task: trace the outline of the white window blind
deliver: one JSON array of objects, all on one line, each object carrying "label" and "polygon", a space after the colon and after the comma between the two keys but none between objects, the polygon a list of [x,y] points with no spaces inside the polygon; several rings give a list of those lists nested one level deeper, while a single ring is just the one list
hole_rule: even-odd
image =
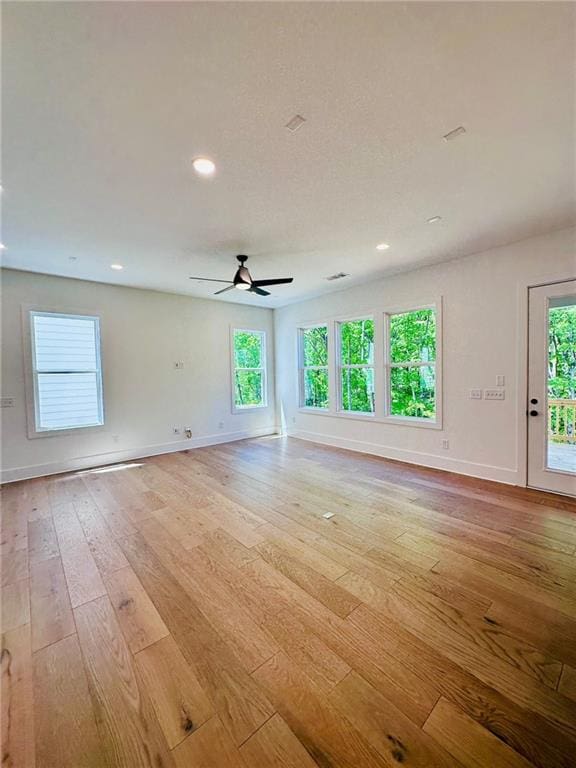
[{"label": "white window blind", "polygon": [[103,425],[103,410],[100,353],[99,317],[31,311],[32,358],[36,431],[41,432]]}]

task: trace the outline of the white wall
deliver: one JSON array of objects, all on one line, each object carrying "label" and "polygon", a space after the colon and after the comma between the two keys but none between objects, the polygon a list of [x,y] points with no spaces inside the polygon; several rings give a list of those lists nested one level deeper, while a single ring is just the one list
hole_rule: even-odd
[{"label": "white wall", "polygon": [[[2,409],[3,481],[105,463],[275,431],[273,312],[267,309],[15,271],[2,270],[2,396],[15,398],[15,407]],[[28,439],[24,390],[24,361],[21,305],[34,305],[40,308],[100,315],[105,413],[105,427],[67,436],[45,436]],[[267,331],[269,396],[268,408],[232,414],[229,337],[230,325]],[[193,428],[193,440],[173,435],[173,426]],[[185,362],[184,370],[174,370],[174,361]]]},{"label": "white wall", "polygon": [[[275,310],[278,415],[288,433],[317,441],[510,483],[525,484],[525,426],[527,286],[572,277],[576,274],[576,229],[571,228],[439,265],[405,273]],[[302,412],[298,407],[296,341],[296,330],[299,324],[317,322],[332,318],[414,306],[439,298],[443,299],[443,344],[444,414],[442,431]],[[506,377],[506,400],[502,401],[469,400],[469,389],[496,387],[496,377],[501,374]],[[441,448],[442,438],[449,438],[449,451]]]}]

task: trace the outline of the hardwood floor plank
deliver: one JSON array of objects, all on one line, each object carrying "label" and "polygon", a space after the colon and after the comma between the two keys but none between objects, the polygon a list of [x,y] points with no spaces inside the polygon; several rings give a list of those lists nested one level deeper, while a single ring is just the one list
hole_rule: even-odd
[{"label": "hardwood floor plank", "polygon": [[33,705],[31,633],[30,623],[5,632],[2,636],[1,665],[1,719],[0,764],[9,768],[36,768],[35,752],[35,733]]},{"label": "hardwood floor plank", "polygon": [[57,538],[53,522],[51,517],[47,518],[42,518],[28,523],[28,549],[30,561],[33,564],[59,556],[59,551]]},{"label": "hardwood floor plank", "polygon": [[573,700],[576,701],[576,669],[566,664],[565,664],[563,668],[558,688],[559,692]]},{"label": "hardwood floor plank", "polygon": [[9,631],[30,622],[30,588],[29,579],[22,579],[2,588],[1,592],[2,624],[2,631]]},{"label": "hardwood floor plank", "polygon": [[27,550],[19,550],[6,554],[1,557],[0,566],[2,577],[1,584],[2,588],[20,580],[29,579],[29,560]]},{"label": "hardwood floor plank", "polygon": [[241,754],[235,746],[229,734],[223,725],[219,717],[215,715],[175,749],[173,753],[175,762],[177,768],[217,768],[249,768]]},{"label": "hardwood floor plank", "polygon": [[77,636],[72,635],[41,650],[34,654],[34,686],[36,753],[38,765],[44,768],[92,768],[110,766],[100,741]]},{"label": "hardwood floor plank", "polygon": [[343,714],[385,759],[385,764],[389,766],[403,765],[415,768],[456,768],[460,764],[434,740],[430,737],[405,716],[385,697],[353,670],[330,694],[330,699]]},{"label": "hardwood floor plank", "polygon": [[236,656],[235,646],[227,646],[214,628],[196,606],[186,591],[170,573],[140,535],[122,540],[122,545],[131,565],[150,596],[188,663],[212,702],[236,745],[242,744],[253,733],[275,712],[262,691],[245,671]]},{"label": "hardwood floor plank", "polygon": [[77,607],[74,613],[94,707],[102,744],[113,765],[120,765],[126,768],[173,768],[174,763],[155,716],[152,705],[143,685],[134,668],[132,657],[124,639],[109,600],[106,596]]},{"label": "hardwood floor plank", "polygon": [[347,616],[360,603],[359,599],[338,585],[316,572],[300,561],[291,556],[284,547],[268,542],[256,546],[261,557],[273,567],[322,603],[336,614],[342,617]]},{"label": "hardwood floor plank", "polygon": [[136,654],[135,661],[153,704],[159,722],[171,750],[215,714],[214,706],[201,686],[192,669],[187,663],[173,638],[168,635]]},{"label": "hardwood floor plank", "polygon": [[252,736],[240,747],[239,751],[244,758],[247,766],[255,768],[317,768],[318,764],[311,757],[280,715],[275,714]]},{"label": "hardwood floor plank", "polygon": [[106,594],[106,590],[98,569],[86,542],[82,542],[73,547],[67,547],[62,550],[61,557],[71,603],[73,608],[91,600]]},{"label": "hardwood floor plank", "polygon": [[128,565],[125,557],[115,541],[109,528],[100,514],[93,504],[89,502],[84,504],[75,504],[74,508],[83,528],[86,539],[99,570],[103,577]]},{"label": "hardwood floor plank", "polygon": [[314,760],[320,765],[336,765],[345,768],[375,768],[383,765],[383,760],[347,719],[324,697],[319,695],[315,690],[312,683],[282,652],[253,672],[254,679],[264,687],[279,713]]},{"label": "hardwood floor plank", "polygon": [[127,566],[108,575],[105,580],[106,588],[128,646],[133,654],[135,654],[169,634],[168,630],[154,605],[131,567]]},{"label": "hardwood floor plank", "polygon": [[60,558],[54,558],[31,565],[31,614],[32,636],[32,650],[36,651],[75,632],[75,628],[67,586]]},{"label": "hardwood floor plank", "polygon": [[530,768],[531,763],[509,747],[475,721],[466,715],[453,704],[445,699],[441,698],[423,727],[424,732],[432,736],[466,768],[485,768],[485,766],[498,766],[502,768]]}]

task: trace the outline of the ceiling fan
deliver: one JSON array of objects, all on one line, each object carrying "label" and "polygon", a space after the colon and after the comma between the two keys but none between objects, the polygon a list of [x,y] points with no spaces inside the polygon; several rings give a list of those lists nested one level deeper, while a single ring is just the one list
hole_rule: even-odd
[{"label": "ceiling fan", "polygon": [[218,291],[213,295],[219,295],[234,288],[251,292],[261,296],[267,296],[271,293],[263,289],[264,286],[268,286],[292,283],[293,277],[264,280],[253,280],[248,269],[245,265],[248,257],[244,255],[239,255],[236,257],[240,265],[236,272],[232,281],[221,280],[201,277],[189,277],[194,280],[217,282],[230,284],[226,287]]}]

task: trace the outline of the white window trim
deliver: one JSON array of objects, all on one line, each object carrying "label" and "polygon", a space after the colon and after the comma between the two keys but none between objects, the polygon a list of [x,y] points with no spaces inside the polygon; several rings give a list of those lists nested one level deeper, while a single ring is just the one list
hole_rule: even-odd
[{"label": "white window trim", "polygon": [[[387,309],[384,314],[383,330],[384,334],[384,366],[385,418],[387,422],[424,427],[442,429],[442,302],[441,298],[433,302],[395,309]],[[425,309],[431,309],[435,311],[436,333],[436,355],[433,364],[429,361],[418,361],[396,364],[392,364],[390,360],[390,317],[399,314],[406,314]],[[405,367],[429,366],[433,365],[435,373],[435,419],[429,419],[414,417],[392,415],[390,401],[390,376],[392,368]]]},{"label": "white window trim", "polygon": [[[230,361],[231,401],[232,413],[236,415],[258,410],[264,409],[268,407],[268,369],[267,342],[267,335],[265,330],[258,328],[250,328],[230,326]],[[263,402],[258,405],[238,406],[235,401],[235,372],[236,370],[234,348],[234,335],[236,331],[250,333],[257,333],[262,337],[261,360],[262,366],[258,368],[238,370],[247,370],[262,371],[263,377],[262,386]]]},{"label": "white window trim", "polygon": [[[432,300],[413,304],[373,309],[369,309],[353,316],[333,316],[324,320],[319,320],[312,323],[302,322],[296,324],[296,354],[299,355],[299,329],[324,325],[328,325],[328,355],[329,409],[316,409],[300,406],[300,364],[297,373],[298,412],[310,415],[390,424],[390,425],[439,430],[443,430],[443,350],[442,346],[443,332],[443,300],[440,296]],[[389,355],[386,330],[387,316],[429,308],[436,309],[436,420],[390,415],[388,405],[389,398],[386,362]],[[338,324],[342,322],[368,318],[374,318],[374,360],[375,412],[359,412],[339,410],[339,363]]]},{"label": "white window trim", "polygon": [[[27,424],[27,434],[29,439],[70,436],[105,431],[105,411],[103,377],[103,369],[101,347],[101,318],[99,313],[95,312],[87,314],[85,310],[56,308],[34,305],[21,305],[22,330],[24,361],[25,397]],[[37,379],[35,367],[35,351],[32,337],[33,329],[31,318],[33,313],[57,315],[63,317],[77,317],[96,321],[97,357],[98,367],[97,372],[98,388],[102,412],[102,423],[88,426],[70,427],[62,429],[37,429]]]},{"label": "white window trim", "polygon": [[[330,345],[329,341],[330,327],[328,322],[319,322],[321,323],[303,324],[298,327],[297,336],[298,376],[298,399],[299,409],[305,412],[321,413],[322,414],[329,413],[330,409],[330,364],[329,351]],[[303,336],[305,331],[311,329],[321,327],[326,327],[327,331],[327,365],[323,366],[304,366],[304,353]],[[325,408],[313,406],[306,406],[304,403],[305,395],[304,376],[306,370],[326,370],[328,381],[328,406]]]},{"label": "white window trim", "polygon": [[[374,358],[372,363],[362,364],[342,364],[341,359],[341,325],[345,323],[354,322],[359,322],[365,320],[372,320],[374,327],[374,333],[376,330],[376,315],[371,313],[350,318],[340,319],[335,321],[334,329],[335,337],[335,350],[336,354],[335,359],[336,389],[337,393],[336,408],[338,414],[363,418],[372,420],[376,414],[377,410],[376,373],[376,358],[375,354],[376,346],[376,333],[374,339]],[[342,373],[343,369],[372,369],[374,380],[374,409],[371,411],[363,411],[347,410],[342,407],[343,402],[342,383]]]}]

